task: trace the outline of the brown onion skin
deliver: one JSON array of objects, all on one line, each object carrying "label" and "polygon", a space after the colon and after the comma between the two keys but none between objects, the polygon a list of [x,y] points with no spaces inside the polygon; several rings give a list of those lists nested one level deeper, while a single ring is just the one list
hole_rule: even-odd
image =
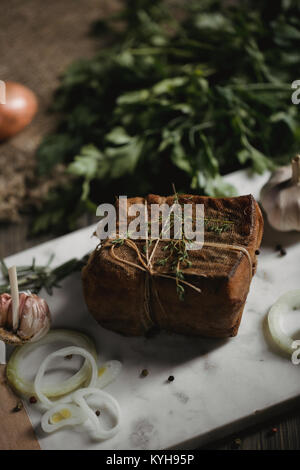
[{"label": "brown onion skin", "polygon": [[27,126],[32,120],[38,109],[38,103],[35,94],[28,88],[16,82],[6,81],[6,104],[0,104],[0,140],[5,140],[15,135]]}]

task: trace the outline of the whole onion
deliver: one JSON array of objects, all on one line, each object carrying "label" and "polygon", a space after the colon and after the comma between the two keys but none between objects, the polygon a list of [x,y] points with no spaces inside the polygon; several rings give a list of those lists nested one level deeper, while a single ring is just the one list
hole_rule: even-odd
[{"label": "whole onion", "polygon": [[4,140],[15,135],[15,134],[19,132],[31,122],[37,111],[38,105],[35,94],[28,88],[18,83],[9,81],[5,82],[6,88],[6,104],[0,104],[0,140]]}]

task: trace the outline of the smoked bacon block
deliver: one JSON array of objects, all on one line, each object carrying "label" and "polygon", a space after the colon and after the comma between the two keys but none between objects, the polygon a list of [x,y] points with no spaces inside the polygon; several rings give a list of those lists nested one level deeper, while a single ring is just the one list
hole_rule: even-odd
[{"label": "smoked bacon block", "polygon": [[[178,195],[179,204],[204,204],[204,244],[201,250],[188,251],[188,263],[180,262],[179,267],[184,284],[176,276],[176,267],[172,256],[165,262],[161,262],[168,257],[169,248],[165,248],[169,240],[161,240],[156,247],[154,255],[151,260],[151,270],[147,269],[146,246],[145,240],[128,240],[118,243],[106,239],[92,254],[82,272],[83,287],[86,304],[90,312],[103,327],[126,335],[143,335],[153,328],[157,328],[180,334],[223,338],[237,335],[252,277],[256,271],[257,255],[263,232],[263,218],[259,207],[252,195],[228,198],[216,198],[201,196]],[[174,202],[174,196],[164,197],[149,194],[146,199],[140,198],[127,199],[127,211],[131,204],[147,202],[147,210],[150,211],[150,205],[167,203],[170,207]],[[155,245],[155,240],[148,241],[148,260]],[[180,288],[184,295],[177,295]]]}]

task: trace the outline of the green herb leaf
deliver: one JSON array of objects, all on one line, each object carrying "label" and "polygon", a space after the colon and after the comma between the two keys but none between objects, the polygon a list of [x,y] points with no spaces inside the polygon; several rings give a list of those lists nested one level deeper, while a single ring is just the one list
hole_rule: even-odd
[{"label": "green herb leaf", "polygon": [[124,0],[118,13],[100,21],[94,26],[93,33],[101,35],[105,30],[110,38],[111,44],[90,59],[77,61],[68,68],[55,95],[53,107],[61,115],[54,135],[46,136],[37,153],[37,170],[39,175],[47,176],[56,164],[62,163],[74,177],[72,187],[51,190],[34,225],[36,230],[55,229],[59,226],[66,230],[74,228],[77,219],[84,211],[93,209],[104,196],[109,202],[117,194],[144,195],[149,192],[164,193],[173,181],[184,192],[204,193],[216,197],[236,195],[234,188],[223,181],[221,175],[246,166],[259,173],[288,161],[300,145],[300,120],[297,107],[291,104],[291,84],[298,76],[300,37],[300,5],[295,1],[278,1],[275,8],[270,9],[266,1],[225,2],[221,0],[190,0],[180,5],[181,14],[173,17],[172,8],[162,0]]}]

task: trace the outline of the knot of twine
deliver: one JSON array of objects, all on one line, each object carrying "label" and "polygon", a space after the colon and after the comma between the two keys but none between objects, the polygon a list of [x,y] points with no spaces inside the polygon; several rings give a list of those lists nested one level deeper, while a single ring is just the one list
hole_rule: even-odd
[{"label": "knot of twine", "polygon": [[[116,246],[113,240],[111,242],[111,256],[120,262],[136,268],[143,271],[147,274],[145,282],[144,303],[145,317],[143,320],[144,326],[148,329],[154,326],[155,324],[151,316],[150,305],[150,284],[149,279],[155,276],[174,280],[178,282],[176,277],[174,276],[162,273],[154,269],[152,261],[155,253],[161,240],[165,241],[169,241],[169,239],[164,239],[158,238],[150,255],[147,240],[146,241],[146,254],[142,253],[136,244],[130,239],[126,238],[123,243],[135,251],[139,260],[140,264],[127,260],[118,256],[115,251]],[[247,258],[249,262],[249,276],[250,282],[252,277],[252,260],[248,250],[244,247],[239,245],[232,245],[223,243],[207,242],[203,241],[203,245],[210,247],[221,248],[221,249],[237,251],[243,253]],[[184,284],[199,293],[201,293],[201,289],[193,284],[180,278],[180,284]],[[153,284],[154,292],[163,313],[164,313],[164,309],[160,301],[157,290]],[[198,276],[207,277],[205,274],[198,274]],[[179,268],[180,262],[179,260],[176,268]]]}]

